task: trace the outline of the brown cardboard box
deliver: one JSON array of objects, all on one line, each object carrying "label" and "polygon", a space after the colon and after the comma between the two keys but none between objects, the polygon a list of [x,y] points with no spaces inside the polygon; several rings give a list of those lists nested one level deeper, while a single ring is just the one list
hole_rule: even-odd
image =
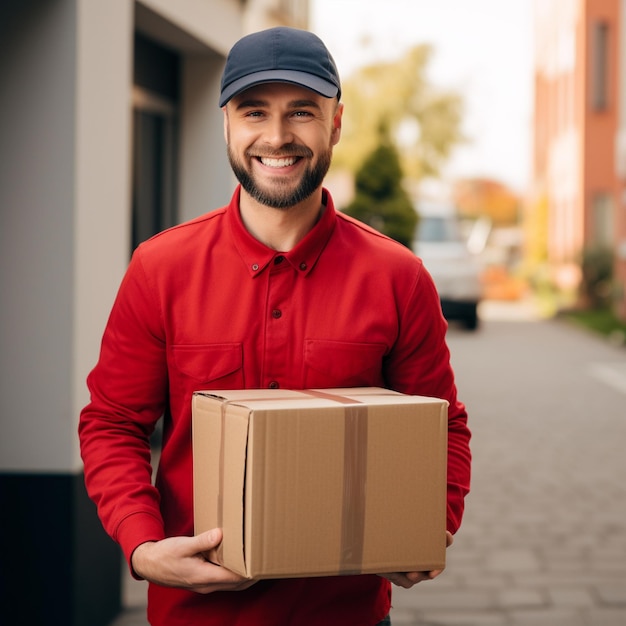
[{"label": "brown cardboard box", "polygon": [[441,569],[445,564],[447,434],[447,402],[439,399],[404,395],[380,388],[354,388],[297,391],[279,390],[236,390],[196,392],[193,399],[194,510],[196,534],[215,527],[223,528],[223,542],[211,559],[244,576],[253,579]]}]

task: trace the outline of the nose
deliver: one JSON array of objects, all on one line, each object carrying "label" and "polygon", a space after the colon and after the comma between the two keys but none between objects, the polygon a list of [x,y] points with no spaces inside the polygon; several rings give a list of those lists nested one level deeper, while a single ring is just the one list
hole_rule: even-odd
[{"label": "nose", "polygon": [[293,133],[289,127],[289,123],[281,117],[277,116],[270,119],[264,129],[265,133],[263,139],[265,143],[275,148],[279,148],[284,145],[293,142]]}]

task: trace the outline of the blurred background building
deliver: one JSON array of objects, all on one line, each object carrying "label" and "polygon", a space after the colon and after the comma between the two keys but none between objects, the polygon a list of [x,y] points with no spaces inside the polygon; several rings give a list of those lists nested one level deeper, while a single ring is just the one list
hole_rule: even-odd
[{"label": "blurred background building", "polygon": [[0,591],[3,624],[53,624],[95,626],[109,623],[120,606],[120,552],[105,535],[85,494],[76,433],[79,412],[89,399],[84,380],[97,358],[100,337],[114,296],[134,246],[157,231],[227,203],[234,187],[224,148],[222,116],[217,104],[221,71],[230,46],[244,33],[276,25],[308,26],[308,0],[124,0],[8,0],[0,3],[0,256],[0,291],[2,295],[0,405],[0,495],[2,510]]},{"label": "blurred background building", "polygon": [[[534,260],[545,258],[553,272],[554,281],[564,290],[582,282],[585,304],[595,305],[595,300],[605,300],[622,319],[626,319],[626,2],[622,0],[535,0],[535,25],[534,188],[528,215],[527,245]],[[612,267],[615,280],[603,283],[601,277]],[[586,283],[598,281],[595,286]]]}]

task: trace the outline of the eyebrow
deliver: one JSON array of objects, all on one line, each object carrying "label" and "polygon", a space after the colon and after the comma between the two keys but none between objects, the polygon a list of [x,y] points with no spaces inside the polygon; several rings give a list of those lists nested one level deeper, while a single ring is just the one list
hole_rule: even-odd
[{"label": "eyebrow", "polygon": [[[239,110],[249,108],[260,108],[269,106],[269,101],[267,100],[250,98],[242,101],[236,105],[236,109]],[[288,102],[288,108],[292,109],[303,108],[314,108],[321,111],[320,105],[315,100],[305,99],[299,99]]]}]

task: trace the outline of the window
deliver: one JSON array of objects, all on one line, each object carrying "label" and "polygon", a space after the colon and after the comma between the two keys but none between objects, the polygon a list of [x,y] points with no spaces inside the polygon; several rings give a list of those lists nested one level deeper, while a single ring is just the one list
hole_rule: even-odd
[{"label": "window", "polygon": [[592,226],[591,241],[594,245],[611,247],[613,243],[614,209],[614,204],[612,195],[608,193],[598,193],[593,196],[592,203]]},{"label": "window", "polygon": [[591,74],[590,78],[591,96],[591,104],[593,109],[597,111],[605,110],[608,106],[609,102],[608,91],[609,93],[609,25],[605,22],[595,22],[592,27],[591,48]]},{"label": "window", "polygon": [[135,36],[134,55],[132,185],[132,250],[144,240],[176,223],[176,188],[178,119],[177,108],[179,97],[179,58],[177,54],[140,35]]}]

